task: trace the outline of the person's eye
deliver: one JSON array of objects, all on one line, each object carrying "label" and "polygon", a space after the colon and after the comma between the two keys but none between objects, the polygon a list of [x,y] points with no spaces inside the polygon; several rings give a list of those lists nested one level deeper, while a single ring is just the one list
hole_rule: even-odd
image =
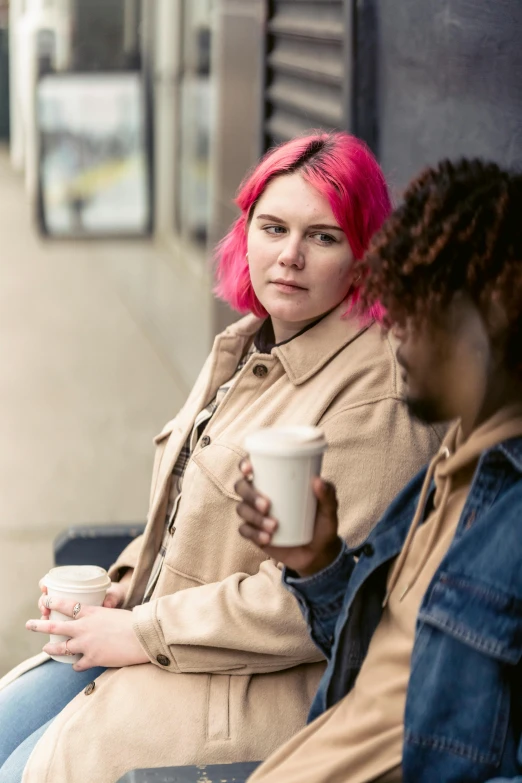
[{"label": "person's eye", "polygon": [[270,235],[274,236],[283,234],[286,230],[283,226],[277,225],[269,225],[271,226],[267,226],[263,227],[263,230]]},{"label": "person's eye", "polygon": [[322,232],[311,235],[318,240],[321,244],[325,245],[329,245],[334,244],[337,240],[331,235]]}]

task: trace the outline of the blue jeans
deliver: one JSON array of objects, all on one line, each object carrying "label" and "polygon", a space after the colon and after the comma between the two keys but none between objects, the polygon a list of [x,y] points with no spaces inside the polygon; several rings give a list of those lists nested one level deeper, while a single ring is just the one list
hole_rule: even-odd
[{"label": "blue jeans", "polygon": [[51,660],[26,673],[0,692],[0,783],[21,783],[23,771],[31,752],[42,735],[52,721],[71,700],[93,680],[106,670],[101,667],[93,668],[83,672],[75,672],[70,665]]}]

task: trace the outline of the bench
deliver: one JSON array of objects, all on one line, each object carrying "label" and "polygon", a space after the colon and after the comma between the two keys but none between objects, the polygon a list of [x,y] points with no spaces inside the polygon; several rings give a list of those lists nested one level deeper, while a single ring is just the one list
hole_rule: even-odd
[{"label": "bench", "polygon": [[126,546],[135,538],[142,533],[145,527],[143,523],[129,523],[127,524],[97,525],[83,525],[70,527],[57,536],[54,542],[54,561],[56,566],[69,565],[82,565],[87,564],[100,566],[106,569],[115,561]]},{"label": "bench", "polygon": [[240,762],[240,763],[161,768],[151,769],[141,769],[126,773],[117,783],[244,783],[256,768],[260,762]]}]

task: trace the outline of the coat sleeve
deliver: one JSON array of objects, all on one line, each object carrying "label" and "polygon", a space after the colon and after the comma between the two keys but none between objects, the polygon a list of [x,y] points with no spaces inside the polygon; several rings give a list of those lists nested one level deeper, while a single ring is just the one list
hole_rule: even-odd
[{"label": "coat sleeve", "polygon": [[[294,597],[282,585],[280,568],[271,561],[264,561],[256,574],[236,573],[219,582],[192,587],[134,608],[134,628],[151,662],[173,672],[259,673],[280,670],[303,663],[321,660],[323,656],[308,635],[305,623]],[[393,497],[438,447],[439,439],[434,431],[412,420],[402,402],[394,398],[382,398],[364,404],[351,406],[336,412],[322,422],[329,445],[322,473],[336,484],[339,501],[340,534],[353,546],[361,542],[374,526]]]},{"label": "coat sleeve", "polygon": [[134,628],[143,647],[152,662],[164,666],[174,672],[209,672],[249,674],[282,670],[299,664],[320,661],[324,657],[309,637],[298,606],[293,596],[283,587],[280,568],[271,560],[263,561],[256,575],[236,573],[219,582],[190,588],[135,607],[133,611]]}]

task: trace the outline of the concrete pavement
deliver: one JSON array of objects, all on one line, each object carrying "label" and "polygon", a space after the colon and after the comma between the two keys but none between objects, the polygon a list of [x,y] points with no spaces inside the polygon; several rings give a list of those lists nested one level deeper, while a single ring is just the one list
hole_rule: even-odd
[{"label": "concrete pavement", "polygon": [[[147,508],[153,437],[182,404],[186,389],[174,367],[153,346],[120,298],[107,270],[107,259],[112,252],[123,256],[126,250],[122,243],[40,241],[35,233],[21,178],[11,171],[6,150],[0,153],[0,465],[0,676],[21,659],[40,650],[43,638],[24,630],[24,620],[35,616],[39,577],[52,565],[52,539],[66,526],[79,523],[101,523],[144,520]],[[150,243],[142,242],[144,254],[154,252]],[[140,253],[136,242],[132,244],[132,253]]]}]

